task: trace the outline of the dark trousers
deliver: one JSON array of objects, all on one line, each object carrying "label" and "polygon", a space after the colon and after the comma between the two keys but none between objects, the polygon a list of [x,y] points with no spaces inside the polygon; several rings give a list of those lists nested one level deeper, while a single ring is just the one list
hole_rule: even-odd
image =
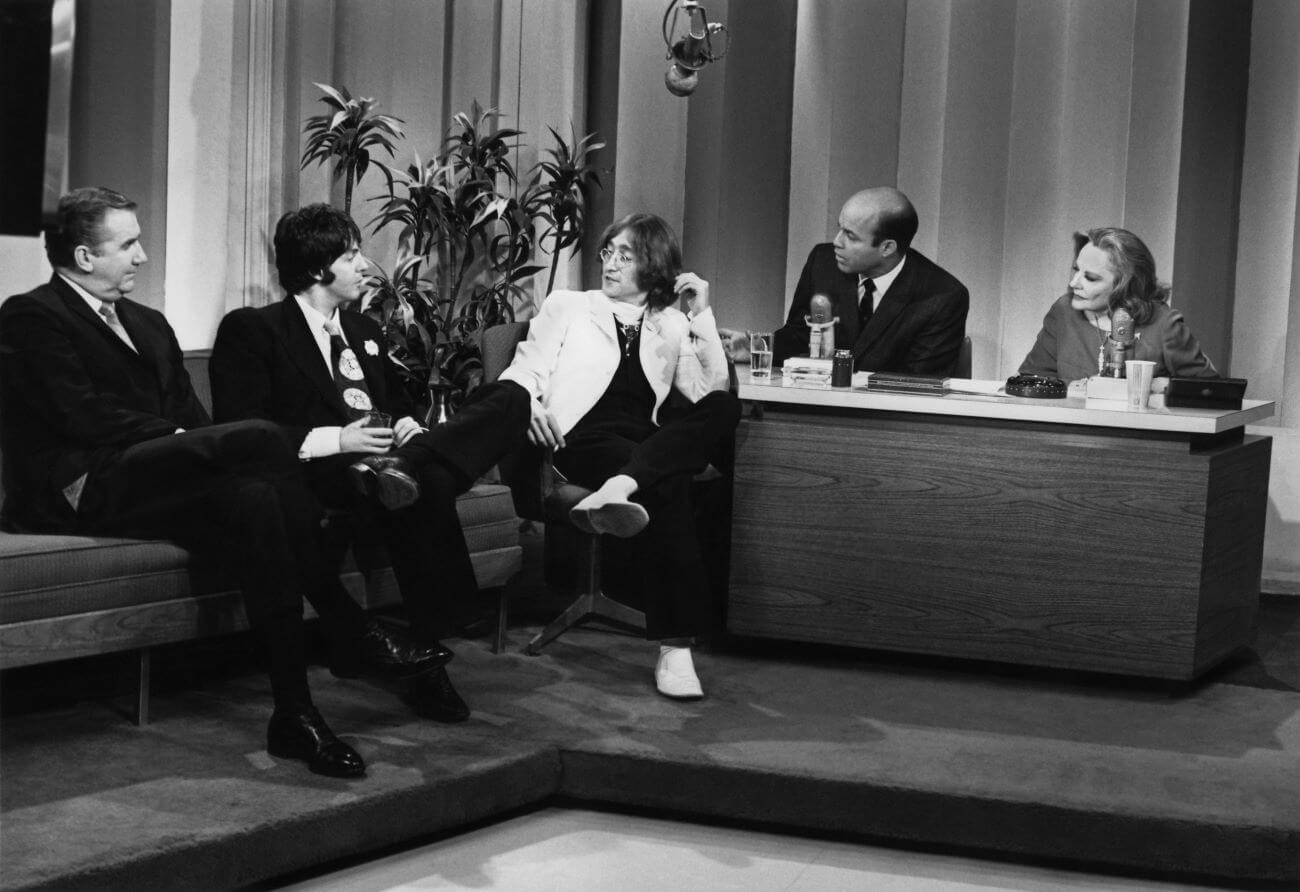
[{"label": "dark trousers", "polygon": [[363,455],[351,453],[308,463],[310,486],[327,506],[352,513],[359,523],[375,527],[388,549],[414,638],[432,642],[473,617],[472,601],[478,586],[456,507],[456,499],[505,454],[518,446],[526,430],[530,416],[528,392],[514,382],[499,382],[478,387],[449,421],[415,437],[391,453],[406,460],[421,486],[421,497],[411,506],[390,513],[362,498],[349,486],[344,469]]},{"label": "dark trousers", "polygon": [[[320,505],[305,487],[296,453],[280,426],[265,421],[241,421],[193,430],[132,445],[88,478],[78,510],[80,527],[90,533],[174,540],[206,561],[233,571],[239,583],[250,625],[269,663],[272,686],[277,705],[310,705],[302,627],[302,596],[309,593],[304,580],[324,566],[319,547]],[[334,606],[323,601],[315,607],[325,615]]]},{"label": "dark trousers", "polygon": [[627,539],[608,537],[602,540],[602,575],[612,596],[622,594],[645,609],[648,640],[701,636],[709,630],[713,614],[712,589],[703,557],[692,504],[692,477],[720,458],[719,453],[736,428],[740,415],[739,401],[728,392],[712,392],[640,440],[599,430],[583,431],[581,421],[566,438],[566,446],[554,453],[555,468],[571,482],[594,490],[610,478],[623,473],[636,479],[639,491],[631,498],[646,507],[651,521],[642,533]]}]

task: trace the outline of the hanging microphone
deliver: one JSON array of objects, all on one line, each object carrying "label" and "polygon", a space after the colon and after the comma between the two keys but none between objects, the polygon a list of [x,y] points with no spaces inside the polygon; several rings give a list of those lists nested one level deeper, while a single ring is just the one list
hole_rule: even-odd
[{"label": "hanging microphone", "polygon": [[829,298],[823,295],[815,295],[810,301],[808,315],[804,318],[810,330],[809,354],[811,358],[832,358],[835,346],[833,326],[840,320],[832,316],[833,306]]},{"label": "hanging microphone", "polygon": [[1114,309],[1111,314],[1111,332],[1105,341],[1104,362],[1101,377],[1126,378],[1126,369],[1125,362],[1132,357],[1135,334],[1132,316],[1123,306]]},{"label": "hanging microphone", "polygon": [[[706,12],[700,0],[670,0],[663,21],[663,38],[668,50],[667,58],[672,62],[665,75],[666,88],[674,95],[682,97],[689,96],[698,87],[698,71],[707,64],[721,58],[727,51],[729,40],[727,29],[720,23],[708,23]],[[686,32],[674,40],[678,18],[678,6],[686,15]],[[722,52],[714,52],[713,36],[725,36]]]}]

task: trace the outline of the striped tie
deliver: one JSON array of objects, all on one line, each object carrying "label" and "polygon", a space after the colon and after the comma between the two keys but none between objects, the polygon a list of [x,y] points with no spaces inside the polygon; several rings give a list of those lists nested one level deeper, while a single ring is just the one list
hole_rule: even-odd
[{"label": "striped tie", "polygon": [[102,316],[109,327],[124,343],[134,351],[138,352],[129,335],[122,324],[113,306],[108,303],[102,303],[98,312]]}]

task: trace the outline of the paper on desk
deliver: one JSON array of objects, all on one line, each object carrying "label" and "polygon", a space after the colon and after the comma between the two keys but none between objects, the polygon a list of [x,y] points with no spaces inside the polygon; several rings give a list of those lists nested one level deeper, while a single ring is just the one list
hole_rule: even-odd
[{"label": "paper on desk", "polygon": [[969,379],[951,378],[948,382],[946,390],[956,393],[967,393],[985,395],[1004,395],[1005,382],[1001,380]]},{"label": "paper on desk", "polygon": [[1150,411],[1168,413],[1164,393],[1154,393],[1149,396],[1147,409],[1141,409],[1131,408],[1126,401],[1088,396],[1085,401],[1085,409],[1092,410],[1121,412],[1131,412],[1138,413]]}]

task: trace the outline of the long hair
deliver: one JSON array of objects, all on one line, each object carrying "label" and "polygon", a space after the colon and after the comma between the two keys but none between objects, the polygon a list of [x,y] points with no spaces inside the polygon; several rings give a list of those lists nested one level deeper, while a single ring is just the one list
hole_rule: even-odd
[{"label": "long hair", "polygon": [[682,258],[680,245],[671,227],[661,218],[652,214],[637,213],[629,215],[611,224],[603,233],[600,244],[605,249],[618,234],[626,233],[637,264],[637,286],[646,291],[648,308],[661,309],[674,303],[676,299],[674,288],[675,281],[681,270]]},{"label": "long hair", "polygon": [[353,246],[360,244],[360,234],[356,223],[344,212],[325,204],[317,203],[284,214],[277,223],[274,237],[275,259],[278,275],[282,286],[288,295],[300,293],[318,282],[325,285],[331,284],[335,278],[328,267]]},{"label": "long hair", "polygon": [[1158,281],[1154,257],[1143,241],[1128,230],[1115,227],[1101,227],[1087,230],[1085,244],[1090,243],[1105,253],[1117,276],[1116,283],[1108,300],[1110,311],[1122,306],[1129,312],[1138,327],[1147,324],[1154,314],[1156,305],[1169,302],[1169,287]]},{"label": "long hair", "polygon": [[44,228],[46,254],[51,266],[57,269],[75,269],[74,249],[82,245],[93,248],[102,241],[100,230],[105,217],[110,210],[136,211],[137,204],[120,193],[103,187],[84,187],[69,192],[60,198],[54,221]]}]

